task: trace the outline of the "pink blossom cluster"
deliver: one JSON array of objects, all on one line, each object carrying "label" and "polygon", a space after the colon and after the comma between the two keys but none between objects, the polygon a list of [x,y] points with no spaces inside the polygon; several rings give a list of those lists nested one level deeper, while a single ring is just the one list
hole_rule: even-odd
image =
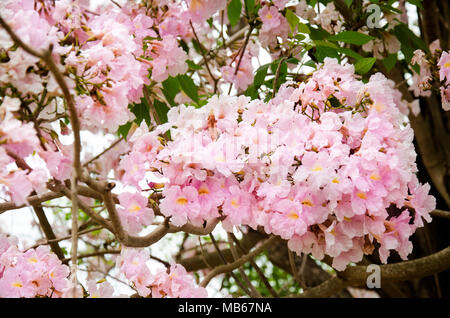
[{"label": "pink blossom cluster", "polygon": [[442,102],[442,106],[445,111],[450,111],[450,51],[448,52],[443,52],[441,56],[437,65],[439,68],[439,80],[444,84],[440,88],[441,98]]},{"label": "pink blossom cluster", "polygon": [[[73,94],[81,120],[82,129],[101,130],[114,133],[118,127],[135,118],[128,108],[130,103],[139,101],[142,96],[143,85],[150,85],[149,70],[153,70],[151,79],[158,82],[165,80],[170,75],[174,76],[187,71],[187,55],[178,44],[177,37],[182,34],[178,33],[159,35],[159,24],[155,25],[154,19],[148,16],[144,7],[138,5],[132,1],[120,8],[111,4],[101,7],[102,15],[89,10],[89,6],[84,1],[47,1],[37,2],[33,0],[7,1],[0,2],[2,16],[24,43],[39,51],[47,50],[51,43],[53,56]],[[6,62],[0,64],[0,84],[7,84],[19,89],[23,97],[35,96],[38,101],[45,91],[46,96],[61,96],[62,92],[50,72],[44,71],[39,59],[27,53],[22,48],[14,49],[12,40],[3,28],[0,32],[0,49],[4,50],[7,58]],[[29,107],[33,110],[38,106],[34,103]]]},{"label": "pink blossom cluster", "polygon": [[5,297],[24,297],[28,298],[33,297],[63,297],[68,290],[69,286],[69,282],[67,278],[69,274],[69,268],[61,263],[55,254],[51,253],[49,246],[40,246],[35,249],[29,249],[24,252],[19,251],[16,242],[12,239],[0,234],[0,298]]},{"label": "pink blossom cluster", "polygon": [[[352,64],[341,65],[334,59],[326,58],[322,67],[304,83],[285,83],[272,101],[251,100],[247,97],[214,96],[200,109],[182,105],[171,109],[168,114],[169,122],[159,130],[136,137],[131,153],[123,158],[121,165],[126,172],[122,181],[135,186],[146,170],[168,179],[162,193],[164,198],[160,204],[161,214],[170,217],[174,225],[180,226],[188,222],[200,226],[206,220],[220,217],[225,228],[230,232],[235,225],[262,226],[267,233],[278,235],[288,241],[290,248],[298,253],[311,253],[320,260],[326,255],[333,257],[333,266],[340,271],[349,263],[361,260],[364,254],[371,254],[378,242],[381,260],[386,263],[390,250],[396,250],[404,260],[413,248],[409,238],[417,228],[423,226],[423,219],[430,222],[429,212],[435,208],[435,199],[428,194],[430,186],[419,184],[416,176],[415,151],[412,141],[413,132],[398,108],[405,107],[392,82],[379,73],[372,76],[367,84],[356,78]],[[171,140],[167,141],[159,136],[166,129],[170,129]]]},{"label": "pink blossom cluster", "polygon": [[285,40],[286,40],[289,33],[289,25],[285,17],[281,14],[277,5],[273,6],[265,5],[257,12],[263,24],[260,30],[259,37],[262,46],[267,47],[274,48],[278,43],[277,36]]},{"label": "pink blossom cluster", "polygon": [[146,263],[150,260],[148,250],[144,249],[135,249],[127,248],[122,250],[118,263],[120,269],[127,279],[131,282],[137,290],[139,295],[143,297],[162,298],[162,297],[179,298],[203,298],[207,297],[207,292],[205,288],[196,286],[192,276],[186,272],[185,268],[181,265],[173,263],[168,270],[164,269],[152,274]]},{"label": "pink blossom cluster", "polygon": [[[446,111],[450,110],[450,52],[442,52],[440,45],[439,38],[430,44],[430,49],[431,55],[427,55],[423,50],[416,50],[411,60],[411,65],[418,65],[420,69],[419,73],[413,70],[412,84],[410,88],[416,97],[422,96],[427,97],[431,97],[432,81],[437,80],[441,96],[442,108]],[[421,109],[417,105],[413,112],[417,117]],[[437,74],[433,76],[435,69]]]},{"label": "pink blossom cluster", "polygon": [[0,103],[0,161],[1,165],[0,172],[0,187],[1,191],[9,195],[14,203],[19,205],[27,203],[26,199],[30,193],[34,190],[39,193],[45,191],[45,183],[47,180],[47,174],[44,168],[37,168],[30,171],[23,170],[14,163],[17,158],[24,158],[33,154],[33,152],[39,149],[39,140],[37,136],[32,123],[24,123],[15,117],[15,112],[19,110],[21,102],[18,98],[11,98],[6,95]]},{"label": "pink blossom cluster", "polygon": [[143,226],[147,226],[152,224],[154,216],[154,213],[152,209],[147,207],[148,201],[146,197],[139,193],[122,192],[118,197],[121,206],[118,210],[119,216],[121,219],[122,224],[127,232],[131,234],[135,234],[141,231]]},{"label": "pink blossom cluster", "polygon": [[232,56],[229,60],[227,65],[222,67],[220,70],[223,76],[223,78],[226,82],[235,84],[237,89],[241,91],[245,90],[253,83],[254,77],[254,70],[252,64],[252,58],[255,57],[257,58],[259,53],[259,48],[255,43],[250,42],[241,58],[241,51],[239,51]]}]

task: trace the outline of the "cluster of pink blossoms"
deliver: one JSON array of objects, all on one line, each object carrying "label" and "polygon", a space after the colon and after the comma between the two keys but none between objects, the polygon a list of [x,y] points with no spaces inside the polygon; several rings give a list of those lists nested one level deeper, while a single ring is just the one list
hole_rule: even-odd
[{"label": "cluster of pink blossoms", "polygon": [[146,263],[150,259],[148,251],[144,249],[135,249],[127,248],[122,250],[118,263],[121,271],[129,281],[133,283],[140,296],[145,297],[159,298],[163,297],[178,298],[203,298],[207,297],[207,292],[205,288],[196,286],[192,276],[186,272],[185,268],[178,264],[172,264],[168,270],[162,269],[153,275]]},{"label": "cluster of pink blossoms", "polygon": [[[435,40],[430,45],[431,56],[427,56],[425,52],[421,50],[416,50],[411,60],[411,65],[417,65],[421,68],[419,73],[413,71],[412,84],[410,88],[416,97],[422,96],[427,97],[431,97],[431,92],[433,77],[433,70],[437,68],[438,75],[436,79],[439,83],[439,88],[441,97],[442,107],[445,111],[450,111],[450,52],[442,52],[439,40]],[[416,116],[421,110],[417,107],[416,111],[412,110]]]},{"label": "cluster of pink blossoms", "polygon": [[[356,78],[353,65],[341,65],[334,59],[326,58],[323,66],[303,83],[286,83],[269,103],[244,97],[215,96],[201,109],[182,105],[171,109],[168,114],[168,123],[154,131],[134,136],[131,152],[122,159],[121,166],[125,172],[121,182],[136,186],[145,176],[145,170],[168,179],[162,192],[164,198],[160,204],[161,213],[171,217],[172,224],[180,226],[188,222],[200,226],[205,221],[220,217],[224,228],[229,231],[235,226],[263,227],[267,233],[278,235],[287,240],[290,248],[298,253],[310,253],[320,260],[326,255],[333,257],[333,267],[342,271],[348,263],[360,261],[365,253],[370,255],[378,242],[381,261],[386,262],[391,250],[396,250],[404,260],[413,248],[409,239],[417,227],[423,226],[423,219],[430,222],[429,212],[435,208],[435,199],[428,194],[429,185],[420,185],[417,180],[412,128],[404,122],[404,115],[398,110],[406,108],[392,82],[379,73],[372,76],[366,84]],[[165,140],[159,135],[170,129],[171,141]]]},{"label": "cluster of pink blossoms", "polygon": [[29,249],[24,252],[18,250],[16,242],[12,239],[0,234],[0,298],[5,297],[12,297],[16,298],[21,297],[60,297],[64,296],[70,286],[67,278],[69,274],[69,268],[61,263],[55,254],[51,253],[49,246],[40,246],[35,249]]},{"label": "cluster of pink blossoms", "polygon": [[282,3],[273,6],[265,5],[257,12],[263,24],[259,36],[262,46],[273,48],[278,44],[277,37],[280,37],[284,40],[286,40],[290,30],[289,25],[286,19],[279,10],[284,8],[284,4]]}]

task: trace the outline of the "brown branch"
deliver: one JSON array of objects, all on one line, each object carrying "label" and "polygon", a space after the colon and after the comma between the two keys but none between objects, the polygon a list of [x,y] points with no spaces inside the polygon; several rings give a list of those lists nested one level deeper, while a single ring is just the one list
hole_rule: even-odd
[{"label": "brown branch", "polygon": [[[238,266],[238,270],[241,275],[241,276],[249,288],[250,296],[254,298],[260,298],[262,297],[260,293],[258,291],[253,285],[249,278],[242,267],[243,266]],[[235,247],[234,244],[232,237],[230,233],[227,233],[229,245],[231,250],[234,261],[236,261],[240,258]]]},{"label": "brown branch", "polygon": [[276,237],[272,236],[265,241],[258,247],[251,252],[235,261],[229,264],[223,265],[217,267],[208,274],[201,283],[199,286],[206,287],[211,280],[211,279],[220,274],[231,271],[241,266],[262,252],[273,242]]},{"label": "brown branch", "polygon": [[436,209],[430,213],[431,216],[436,217],[450,219],[450,211],[446,211],[438,209]]},{"label": "brown branch", "polygon": [[[270,294],[274,297],[279,297],[278,293],[276,292],[270,284],[267,278],[264,274],[260,267],[258,266],[254,260],[250,260],[250,263],[252,266],[256,271],[259,276],[268,290]],[[242,248],[240,243],[233,233],[230,233],[232,237],[232,238],[236,245],[242,253],[242,254],[246,254],[246,251]]]},{"label": "brown branch", "polygon": [[[240,243],[241,251],[237,251],[241,256],[247,253],[259,242],[267,237],[267,235],[252,230],[244,236]],[[208,267],[201,256],[197,255],[192,257],[177,259],[177,262],[185,267],[189,271],[195,271],[203,269]],[[204,256],[208,263],[210,265],[214,267],[223,264],[217,252],[207,252]],[[229,249],[222,249],[221,252],[227,262],[232,262],[233,258]]]},{"label": "brown branch", "polygon": [[234,74],[235,75],[237,74],[241,63],[247,46],[252,32],[253,30],[253,26],[251,25],[245,39],[243,47],[241,52],[240,57],[237,64]]},{"label": "brown branch", "polygon": [[25,204],[17,205],[13,202],[6,202],[0,203],[0,214],[1,214],[7,211],[12,210],[18,209],[29,206],[30,205],[39,204],[43,202],[62,197],[65,195],[60,193],[54,192],[49,192],[44,194],[36,195],[32,195],[27,198],[28,204]]},{"label": "brown branch", "polygon": [[297,267],[295,263],[294,256],[293,252],[289,249],[288,248],[288,252],[289,260],[290,264],[294,279],[302,288],[304,288],[306,287],[299,275],[297,269]]},{"label": "brown branch", "polygon": [[[82,259],[92,257],[101,256],[111,254],[120,254],[121,251],[119,250],[107,250],[105,251],[99,251],[86,254],[82,254],[77,256],[78,259]],[[71,258],[67,258],[63,260],[65,261],[69,261],[70,259]]]},{"label": "brown branch", "polygon": [[[36,244],[29,248],[29,249],[38,247],[39,246],[43,245],[47,245],[54,242],[58,242],[69,239],[73,236],[69,235],[64,237],[52,239],[53,240],[48,240],[45,242]],[[99,230],[103,229],[103,226],[99,226],[99,227],[92,228],[81,231],[78,232],[78,235],[88,234],[89,233]]]},{"label": "brown branch", "polygon": [[199,44],[200,49],[202,57],[205,62],[206,67],[209,74],[214,83],[214,95],[217,91],[217,85],[218,81],[212,73],[207,59],[202,45],[196,32],[191,20],[189,20],[189,22],[195,38]]},{"label": "brown branch", "polygon": [[[403,281],[430,276],[437,273],[441,272],[450,268],[450,246],[438,252],[415,260],[391,264],[380,265],[380,272],[381,286],[383,282],[388,283]],[[371,273],[367,273],[367,266],[359,266],[349,266],[342,272],[338,272],[336,276],[315,287],[311,288],[299,295],[295,295],[290,297],[329,297],[347,286],[361,286],[365,285],[368,277]]]},{"label": "brown branch", "polygon": [[[217,253],[220,257],[224,265],[228,264],[215,239],[212,233],[210,233],[209,236],[210,237],[214,247],[216,249]],[[246,287],[233,272],[234,271],[230,271],[230,276],[235,280],[236,284],[237,285],[238,285],[245,294],[250,295],[250,292]]]},{"label": "brown branch", "polygon": [[123,140],[123,136],[115,141],[108,147],[100,153],[83,164],[83,166],[87,166],[88,165],[94,161],[98,159],[107,152],[112,149]]}]

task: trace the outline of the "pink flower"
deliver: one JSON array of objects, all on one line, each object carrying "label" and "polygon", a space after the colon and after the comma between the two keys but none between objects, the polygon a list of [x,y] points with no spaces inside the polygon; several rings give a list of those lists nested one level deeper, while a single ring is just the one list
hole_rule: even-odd
[{"label": "pink flower", "polygon": [[437,65],[438,65],[439,69],[440,81],[444,81],[445,78],[446,80],[446,84],[450,84],[450,53],[444,51],[441,56]]},{"label": "pink flower", "polygon": [[187,55],[179,45],[175,37],[171,35],[166,35],[162,41],[158,41],[152,42],[152,52],[150,55],[154,60],[150,63],[153,67],[152,72],[152,79],[155,81],[162,82],[169,76],[175,76],[179,74],[187,73],[188,67],[185,61],[188,59]]},{"label": "pink flower", "polygon": [[145,173],[145,166],[144,168],[145,161],[145,155],[139,152],[134,151],[129,154],[123,157],[120,163],[119,169],[124,172],[121,178],[123,183],[135,186],[139,188],[139,182],[144,179]]},{"label": "pink flower", "polygon": [[191,186],[186,186],[182,187],[178,186],[170,186],[165,188],[163,192],[164,196],[164,200],[161,202],[160,207],[161,213],[167,217],[171,216],[171,222],[176,226],[183,226],[189,219],[194,220],[198,218],[201,208],[198,199],[199,194],[196,188]]},{"label": "pink flower", "polygon": [[113,296],[114,290],[112,286],[109,282],[106,281],[99,283],[94,280],[89,280],[87,283],[89,298],[112,298]]},{"label": "pink flower", "polygon": [[142,230],[143,226],[148,226],[153,222],[154,214],[153,210],[147,207],[148,199],[139,193],[122,192],[118,197],[120,204],[123,208],[118,209],[119,214],[121,219],[123,223],[124,228],[132,234],[136,234]]},{"label": "pink flower", "polygon": [[18,205],[27,204],[27,198],[33,190],[32,183],[28,179],[25,171],[16,171],[0,178],[0,182],[7,186],[10,195],[13,202]]},{"label": "pink flower", "polygon": [[222,208],[223,212],[227,217],[223,222],[224,228],[229,231],[231,231],[232,227],[244,223],[249,223],[251,220],[251,212],[250,208],[251,204],[251,199],[250,195],[246,192],[240,189],[240,187],[236,185],[233,185],[227,189],[229,192],[226,197]]},{"label": "pink flower", "polygon": [[266,30],[275,29],[280,25],[282,16],[279,12],[276,6],[270,6],[265,5],[258,11],[258,15],[259,15],[263,23],[263,30]]}]

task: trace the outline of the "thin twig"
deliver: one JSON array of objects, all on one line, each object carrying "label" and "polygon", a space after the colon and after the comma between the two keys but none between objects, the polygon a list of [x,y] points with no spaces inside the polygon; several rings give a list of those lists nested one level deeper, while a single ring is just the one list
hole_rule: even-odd
[{"label": "thin twig", "polygon": [[[227,262],[212,233],[209,234],[209,235],[213,244],[223,263],[225,266],[227,263]],[[230,276],[234,279],[236,283],[241,289],[245,294],[250,295],[250,293],[248,290],[242,283],[235,274],[231,271],[229,272]],[[206,287],[206,284],[205,286],[202,287]]]},{"label": "thin twig", "polygon": [[[271,295],[274,297],[279,297],[278,293],[275,291],[269,282],[267,278],[260,267],[256,264],[256,262],[252,259],[250,262],[252,266],[256,271]],[[238,247],[242,254],[246,253],[239,241],[232,232],[231,234],[233,239],[237,247]]]},{"label": "thin twig", "polygon": [[303,282],[299,275],[297,270],[297,266],[296,266],[293,252],[289,249],[288,250],[288,255],[291,268],[295,281],[303,288],[304,286]]},{"label": "thin twig", "polygon": [[199,44],[200,49],[202,57],[205,62],[206,67],[209,74],[214,83],[214,94],[216,94],[217,90],[217,85],[218,81],[212,73],[207,59],[206,58],[205,51],[204,53],[203,47],[196,32],[191,20],[189,20],[189,22],[195,38]]},{"label": "thin twig", "polygon": [[251,252],[232,263],[223,265],[217,267],[207,275],[199,286],[206,287],[211,280],[213,278],[218,275],[222,273],[229,272],[235,269],[244,264],[251,259],[258,255],[262,252],[267,248],[269,244],[271,244],[276,237],[272,236],[262,243],[261,245]]},{"label": "thin twig", "polygon": [[234,74],[235,75],[237,74],[245,52],[247,46],[252,32],[253,30],[253,26],[250,26],[249,30],[246,36],[243,47],[241,52],[240,57],[237,64]]},{"label": "thin twig", "polygon": [[88,165],[99,158],[107,152],[112,149],[123,140],[123,136],[115,141],[108,147],[100,153],[83,164],[83,166],[87,166]]},{"label": "thin twig", "polygon": [[[249,278],[242,267],[241,265],[239,268],[238,266],[238,271],[240,272],[241,276],[249,288],[250,296],[254,298],[260,298],[262,297],[260,293],[258,291],[253,285]],[[235,261],[240,258],[239,257],[239,256],[234,245],[233,240],[230,234],[231,233],[227,233],[228,237],[228,240],[230,248],[234,261]]]}]

